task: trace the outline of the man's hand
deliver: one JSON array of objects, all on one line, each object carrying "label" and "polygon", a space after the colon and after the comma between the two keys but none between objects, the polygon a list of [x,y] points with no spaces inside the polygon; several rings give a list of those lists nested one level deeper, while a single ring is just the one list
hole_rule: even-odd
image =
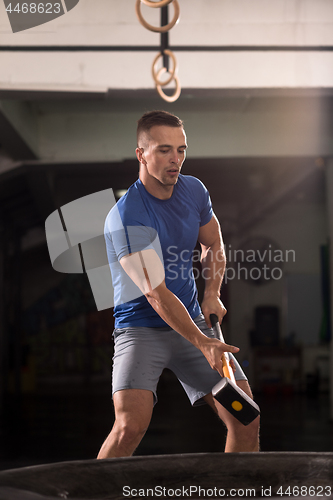
[{"label": "man's hand", "polygon": [[[225,307],[219,298],[215,295],[210,296],[205,298],[202,302],[201,308],[205,318],[206,323],[210,328],[212,327],[210,319],[210,314],[216,314],[218,318],[219,323],[221,323],[223,318],[227,311]],[[235,374],[236,368],[233,359],[230,359],[230,366]],[[230,351],[225,348],[225,352],[237,352],[240,350],[236,347],[237,351]],[[232,347],[227,344],[221,344],[224,346]]]},{"label": "man's hand", "polygon": [[223,318],[227,311],[220,299],[216,294],[205,294],[204,298],[201,305],[202,312],[205,318],[206,324],[211,328],[212,326],[210,320],[210,315],[215,314],[218,318],[219,323],[221,323]]},{"label": "man's hand", "polygon": [[[224,376],[223,372],[222,357],[224,352],[238,353],[239,348],[223,343],[217,339],[211,339],[207,337],[203,342],[200,349],[206,358],[210,365],[212,369],[216,370],[223,378]],[[232,362],[232,367],[234,371],[234,366]]]}]

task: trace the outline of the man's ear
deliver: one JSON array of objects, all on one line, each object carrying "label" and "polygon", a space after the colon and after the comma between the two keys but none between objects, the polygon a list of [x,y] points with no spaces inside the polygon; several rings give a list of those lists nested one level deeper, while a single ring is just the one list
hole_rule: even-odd
[{"label": "man's ear", "polygon": [[138,161],[141,163],[141,159],[142,155],[141,148],[137,147],[136,150],[135,150]]},{"label": "man's ear", "polygon": [[139,162],[145,165],[146,165],[146,161],[144,157],[144,149],[142,148],[137,147],[136,150],[136,155]]}]

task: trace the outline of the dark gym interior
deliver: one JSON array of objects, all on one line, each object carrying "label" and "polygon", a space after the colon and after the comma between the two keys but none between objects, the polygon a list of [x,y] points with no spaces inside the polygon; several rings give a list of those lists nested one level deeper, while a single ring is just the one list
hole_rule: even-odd
[{"label": "dark gym interior", "polygon": [[[97,311],[86,275],[56,273],[52,268],[45,239],[44,220],[55,208],[86,195],[111,187],[115,190],[128,187],[137,178],[137,162],[133,159],[122,163],[47,165],[23,161],[19,168],[1,175],[0,182],[2,237],[2,352],[3,360],[0,441],[0,465],[2,469],[49,462],[93,458],[114,422],[111,397],[111,363],[113,350],[112,331],[113,321],[112,310]],[[243,333],[250,338],[252,354],[266,356],[266,363],[277,364],[277,375],[265,378],[264,365],[252,383],[256,399],[262,410],[261,447],[262,451],[331,451],[333,438],[329,410],[327,368],[324,356],[318,357],[314,372],[301,375],[301,344],[291,336],[281,339],[278,307],[264,306],[253,311],[253,329]],[[150,427],[136,454],[159,454],[222,451],[226,434],[223,427],[208,407],[192,408],[172,372],[165,371],[159,385],[159,398]],[[255,200],[247,183],[249,170],[264,175],[273,195],[278,186],[272,182],[273,176],[291,171],[296,176],[306,161],[313,168],[307,178],[285,193],[279,203],[286,203],[299,199],[299,193],[303,193],[299,205],[305,200],[323,204],[325,200],[323,169],[312,160],[296,159],[209,160],[203,159],[187,160],[183,172],[197,176],[209,187],[213,201],[220,199],[227,203],[229,198],[242,207],[260,205],[263,201]],[[316,331],[319,346],[326,348],[327,331]],[[283,380],[282,371],[289,359],[293,378]],[[228,284],[224,284],[222,292],[224,303],[229,308]],[[237,315],[237,311],[230,309],[224,321],[228,330],[228,316]],[[214,184],[215,176],[220,176],[224,183]],[[224,240],[229,240],[227,219]],[[254,283],[247,286],[255,288],[261,285]],[[202,284],[198,281],[199,296]],[[223,209],[221,223],[223,231]]]}]

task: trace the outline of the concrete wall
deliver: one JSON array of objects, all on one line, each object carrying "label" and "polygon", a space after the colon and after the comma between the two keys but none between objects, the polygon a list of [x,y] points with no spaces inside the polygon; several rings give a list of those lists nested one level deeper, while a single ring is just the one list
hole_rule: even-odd
[{"label": "concrete wall", "polygon": [[250,95],[246,97],[224,98],[212,98],[204,100],[182,100],[172,105],[167,105],[159,100],[134,99],[129,101],[93,102],[36,102],[34,108],[34,116],[37,116],[38,138],[38,153],[41,160],[62,161],[111,161],[134,158],[136,121],[146,109],[166,109],[179,115],[185,122],[189,143],[188,157],[196,157],[303,156],[328,156],[333,154],[333,134],[328,124],[330,109],[323,109],[320,99],[313,97],[302,98],[258,97]]},{"label": "concrete wall", "polygon": [[[180,0],[181,20],[170,32],[170,46],[178,45],[283,46],[333,46],[333,4],[328,0],[253,0],[249,2],[245,0]],[[235,52],[177,52],[181,84],[183,88],[224,88],[331,87],[333,80],[333,52],[313,52],[253,51]],[[0,52],[1,75],[0,87],[21,87],[53,89],[69,88],[87,90],[115,88],[129,89],[154,87],[151,75],[151,67],[155,52],[76,52],[72,53],[50,52]],[[100,0],[96,3],[82,0],[73,10],[51,22],[27,31],[12,34],[3,3],[0,6],[0,45],[148,45],[155,46],[160,44],[160,36],[142,27],[135,15],[134,1]],[[143,6],[142,11],[148,22],[159,25],[159,9],[153,9]]]},{"label": "concrete wall", "polygon": [[[333,155],[333,142],[329,117],[331,111],[322,108],[322,103],[312,93],[333,88],[333,51],[311,50],[313,46],[325,48],[333,45],[333,3],[329,0],[234,0],[180,0],[181,20],[170,32],[170,46],[244,46],[242,51],[202,52],[177,51],[182,89],[188,89],[173,106],[157,98],[154,104],[180,114],[185,120],[191,142],[189,155],[200,156]],[[130,142],[137,119],[145,109],[151,109],[152,103],[140,98],[135,102],[112,98],[100,101],[37,103],[32,111],[4,103],[6,115],[42,160],[61,161],[116,160],[133,157],[133,146]],[[156,51],[148,52],[91,51],[65,52],[41,52],[0,50],[0,92],[5,89],[54,91],[100,92],[106,98],[108,89],[154,89],[151,67]],[[135,15],[135,1],[98,0],[98,3],[81,0],[76,7],[64,15],[44,25],[13,34],[5,10],[4,4],[0,2],[0,46],[85,46],[89,45],[132,46],[159,46],[160,36],[142,27]],[[242,94],[200,102],[190,89],[211,89],[241,91]],[[289,100],[262,98],[262,91],[271,91],[275,97],[281,89],[308,92],[303,99]],[[160,10],[142,6],[143,13],[149,22],[159,24]],[[25,115],[25,120],[19,125],[16,117]],[[266,50],[267,46],[274,46],[280,50]],[[285,46],[296,50],[282,50]],[[297,48],[309,49],[300,52]]]}]

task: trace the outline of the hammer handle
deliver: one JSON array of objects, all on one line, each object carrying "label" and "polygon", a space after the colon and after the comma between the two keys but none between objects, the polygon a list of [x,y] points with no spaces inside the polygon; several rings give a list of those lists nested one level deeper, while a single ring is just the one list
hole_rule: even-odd
[{"label": "hammer handle", "polygon": [[[233,371],[230,365],[230,361],[229,354],[228,352],[225,352],[222,356],[223,373],[225,377],[226,377],[235,382],[235,379]],[[221,342],[225,343],[225,342],[220,325],[218,319],[217,315],[213,314],[211,314],[210,319],[216,339],[217,337]]]},{"label": "hammer handle", "polygon": [[216,314],[211,314],[210,316],[210,320],[215,333],[217,333],[217,338],[224,343],[225,343],[221,328],[220,324],[219,323],[218,318]]}]

